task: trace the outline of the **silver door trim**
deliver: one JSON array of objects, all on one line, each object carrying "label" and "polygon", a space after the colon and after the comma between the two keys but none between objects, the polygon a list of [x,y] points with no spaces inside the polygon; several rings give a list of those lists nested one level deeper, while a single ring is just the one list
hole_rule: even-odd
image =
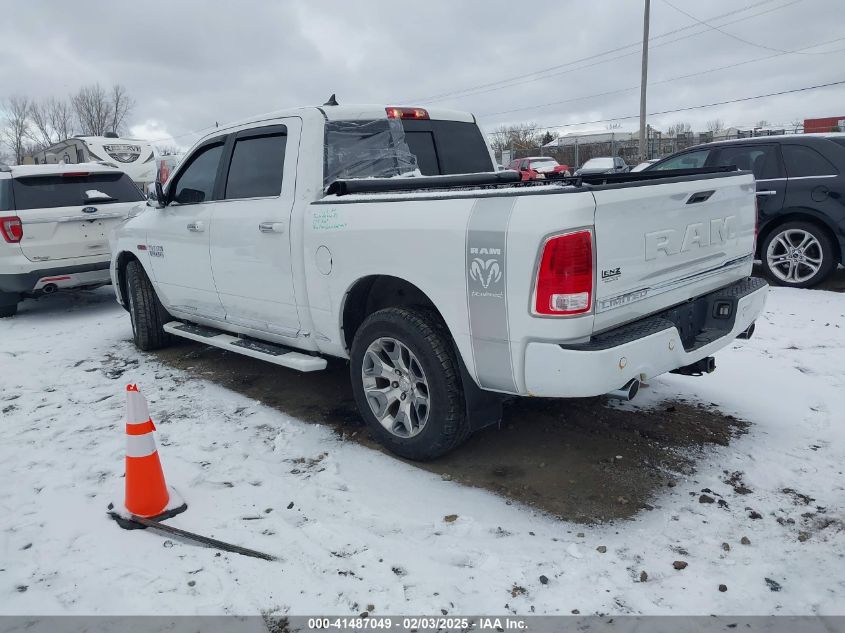
[{"label": "silver door trim", "polygon": [[31,219],[21,218],[23,225],[32,224],[64,223],[73,222],[93,221],[107,219],[113,219],[126,217],[126,212],[117,212],[119,213],[101,214],[95,214],[68,216],[63,216],[56,218],[41,218]]}]

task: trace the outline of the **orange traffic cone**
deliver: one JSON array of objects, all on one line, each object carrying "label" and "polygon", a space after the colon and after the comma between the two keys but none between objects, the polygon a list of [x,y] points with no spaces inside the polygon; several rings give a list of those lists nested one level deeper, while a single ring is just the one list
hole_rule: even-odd
[{"label": "orange traffic cone", "polygon": [[[125,482],[124,512],[115,512],[116,515],[133,515],[158,520],[170,517],[185,510],[187,506],[173,489],[168,489],[165,480],[153,434],[156,429],[150,416],[146,400],[135,385],[131,384],[126,387],[127,396]],[[118,521],[124,527],[137,527],[124,525]]]}]

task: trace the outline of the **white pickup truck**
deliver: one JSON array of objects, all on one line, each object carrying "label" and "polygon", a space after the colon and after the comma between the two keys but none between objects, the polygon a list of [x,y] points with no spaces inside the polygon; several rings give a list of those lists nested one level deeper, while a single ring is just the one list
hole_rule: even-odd
[{"label": "white pickup truck", "polygon": [[670,371],[697,375],[714,369],[712,354],[738,338],[749,338],[765,303],[766,283],[750,276],[756,233],[755,182],[750,172],[691,170],[520,183],[517,172],[494,172],[495,164],[472,114],[432,109],[328,105],[294,110],[217,129],[196,144],[149,206],[122,225],[113,236],[111,273],[118,300],[130,312],[135,343],[143,350],[163,347],[176,335],[301,371],[323,370],[326,356],[348,358],[355,400],[374,436],[395,453],[413,459],[430,459],[448,452],[475,430],[499,420],[504,396],[583,397],[610,393],[633,398],[642,380]]}]

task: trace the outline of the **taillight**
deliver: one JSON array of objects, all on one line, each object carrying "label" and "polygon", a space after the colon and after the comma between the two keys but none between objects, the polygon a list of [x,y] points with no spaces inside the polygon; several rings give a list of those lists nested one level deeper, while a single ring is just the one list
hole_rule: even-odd
[{"label": "taillight", "polygon": [[429,120],[429,113],[424,109],[420,108],[406,107],[386,107],[387,118],[406,119]]},{"label": "taillight", "polygon": [[544,315],[571,315],[587,312],[591,309],[593,281],[592,235],[588,230],[553,237],[547,240],[544,246],[537,275],[535,298],[535,312]]},{"label": "taillight", "polygon": [[23,232],[22,223],[19,217],[16,216],[0,218],[0,230],[6,242],[11,243],[19,243],[23,236]]}]

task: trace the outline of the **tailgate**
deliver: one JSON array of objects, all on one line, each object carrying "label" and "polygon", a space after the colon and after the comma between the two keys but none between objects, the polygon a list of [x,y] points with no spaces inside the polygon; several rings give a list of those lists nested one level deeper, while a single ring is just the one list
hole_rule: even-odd
[{"label": "tailgate", "polygon": [[596,254],[595,331],[603,330],[661,310],[722,287],[750,274],[754,247],[756,219],[755,183],[752,174],[711,176],[691,176],[644,183],[628,183],[595,187],[596,202],[595,225]]},{"label": "tailgate", "polygon": [[142,197],[136,186],[123,173],[94,173],[81,176],[44,176],[22,177],[14,180],[15,207],[23,226],[23,237],[20,244],[23,254],[31,261],[52,261],[109,254],[108,235],[115,226],[126,218],[131,208],[141,203]]}]

